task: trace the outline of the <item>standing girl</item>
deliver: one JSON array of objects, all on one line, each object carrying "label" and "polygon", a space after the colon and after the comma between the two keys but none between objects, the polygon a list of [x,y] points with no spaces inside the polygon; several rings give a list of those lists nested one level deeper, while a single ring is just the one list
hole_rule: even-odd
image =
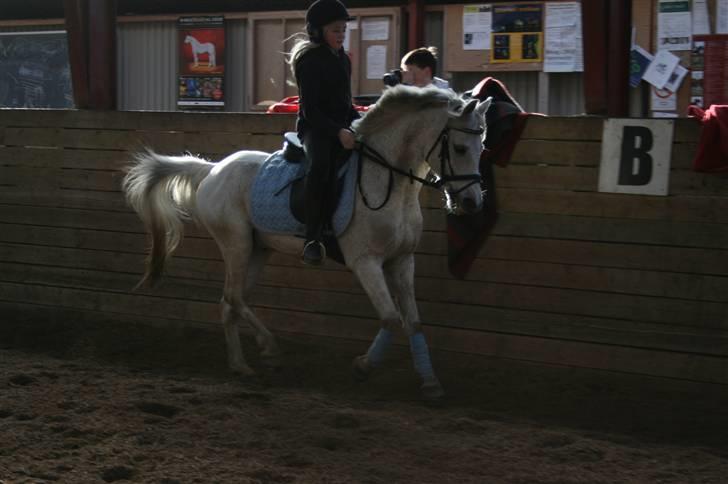
[{"label": "standing girl", "polygon": [[307,40],[299,41],[291,51],[289,61],[297,82],[299,93],[299,111],[297,123],[298,134],[302,141],[310,164],[307,174],[305,192],[306,239],[303,250],[302,259],[305,264],[321,265],[325,257],[325,249],[322,240],[324,226],[329,219],[332,211],[336,163],[346,151],[354,148],[355,138],[350,128],[351,122],[359,116],[352,106],[351,83],[351,62],[343,48],[346,31],[346,22],[351,19],[345,6],[338,0],[317,0],[309,8],[306,15]]}]

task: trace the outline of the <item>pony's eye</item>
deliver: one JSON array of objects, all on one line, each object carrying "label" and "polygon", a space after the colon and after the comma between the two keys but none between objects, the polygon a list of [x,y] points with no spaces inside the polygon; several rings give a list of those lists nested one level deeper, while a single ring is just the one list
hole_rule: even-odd
[{"label": "pony's eye", "polygon": [[466,146],[460,145],[454,145],[453,147],[455,152],[460,155],[464,154],[468,151]]}]

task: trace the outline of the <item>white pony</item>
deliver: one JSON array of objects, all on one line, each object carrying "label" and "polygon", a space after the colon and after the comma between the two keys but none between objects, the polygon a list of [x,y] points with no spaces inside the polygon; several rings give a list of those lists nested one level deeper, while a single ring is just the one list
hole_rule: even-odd
[{"label": "white pony", "polygon": [[[378,313],[381,327],[368,352],[354,359],[355,376],[365,378],[372,369],[380,365],[395,328],[402,325],[409,338],[414,365],[422,380],[422,391],[425,398],[436,399],[444,394],[433,369],[421,326],[414,290],[414,253],[420,239],[423,220],[419,203],[419,193],[423,184],[445,189],[452,205],[469,212],[479,211],[483,204],[478,167],[485,131],[485,115],[491,101],[463,100],[451,91],[398,86],[387,90],[379,101],[355,127],[361,146],[362,172],[352,220],[338,240],[347,267],[355,273]],[[190,156],[165,156],[149,152],[138,155],[124,179],[123,187],[128,201],[143,221],[152,238],[151,251],[143,281],[154,284],[161,276],[166,259],[176,248],[183,234],[183,221],[187,214],[203,225],[215,239],[221,251],[226,271],[222,302],[222,318],[230,368],[237,373],[250,376],[254,372],[245,361],[239,341],[238,324],[245,322],[253,327],[264,364],[278,365],[279,351],[275,338],[248,306],[248,296],[271,250],[300,255],[303,239],[259,232],[251,223],[249,194],[256,175],[269,154],[257,151],[239,151],[215,164]],[[431,168],[441,178],[433,180],[424,178]]]},{"label": "white pony", "polygon": [[191,48],[194,60],[194,66],[199,66],[198,59],[199,54],[208,54],[208,67],[216,67],[216,49],[214,44],[209,42],[205,43],[201,43],[194,37],[188,34],[183,42],[191,44]]}]

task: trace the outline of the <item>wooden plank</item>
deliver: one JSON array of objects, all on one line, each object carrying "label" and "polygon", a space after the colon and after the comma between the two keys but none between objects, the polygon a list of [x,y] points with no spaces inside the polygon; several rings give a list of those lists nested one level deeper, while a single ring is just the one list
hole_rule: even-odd
[{"label": "wooden plank", "polygon": [[[728,332],[728,305],[721,303],[700,302],[573,290],[456,281],[446,285],[447,291],[437,290],[441,283],[418,279],[416,284],[423,321],[433,324],[482,330],[487,323],[484,318],[493,308],[564,315],[569,319],[584,318],[615,320],[634,323],[626,326],[639,326],[639,322],[650,323],[652,328],[662,324],[668,332],[697,337],[701,331],[711,331],[711,346]],[[252,298],[253,305],[301,311],[317,312],[378,319],[368,298],[363,294],[306,289],[284,286],[258,286]],[[36,285],[127,293],[138,283],[138,275],[81,269],[1,263],[0,280]],[[143,288],[137,293],[188,301],[217,302],[223,287],[219,282],[169,278],[155,290]],[[728,345],[716,344],[720,351],[728,350]],[[502,313],[496,313],[496,317],[503,317]],[[463,284],[469,289],[463,292]]]},{"label": "wooden plank", "polygon": [[[555,364],[634,373],[715,383],[726,383],[726,358],[622,347],[538,338],[478,332],[454,328],[450,329],[429,326],[424,329],[432,349],[462,352],[539,363]],[[277,333],[300,334],[343,338],[362,342],[362,352],[378,328],[372,321],[321,314],[305,313],[263,308],[259,308],[256,313]],[[116,322],[141,322],[145,324],[179,325],[201,327],[219,331],[219,321],[194,322],[187,320],[177,320],[160,316],[153,318],[143,315],[132,316],[89,309],[51,308],[37,305],[37,300],[25,303],[7,303],[0,301],[0,310],[5,314],[10,314],[13,309],[20,309],[14,313],[25,316],[32,315],[43,320],[55,319],[60,320],[68,319],[91,322],[96,324]],[[399,334],[394,343],[404,344],[403,338]],[[44,294],[39,294],[42,300],[49,300]],[[442,353],[439,357],[446,358],[448,354]]]},{"label": "wooden plank", "polygon": [[585,141],[526,139],[521,139],[516,146],[509,164],[521,164],[536,165],[541,164],[575,166],[598,166],[601,158],[601,143],[594,141]]},{"label": "wooden plank", "polygon": [[[514,261],[485,260],[475,262],[469,281],[526,286],[595,291],[622,294],[670,298],[695,301],[728,302],[728,277],[652,271]],[[14,263],[99,270],[136,275],[139,279],[143,271],[144,257],[139,253],[57,247],[43,248],[34,245],[0,242],[0,260]],[[363,293],[360,286],[352,274],[344,270],[330,270],[308,271],[299,263],[279,265],[274,263],[267,266],[261,280],[263,284],[306,289],[331,290],[341,292]],[[224,270],[221,260],[179,256],[171,260],[165,273],[172,277],[222,282]],[[417,277],[428,290],[420,296],[432,299],[427,295],[446,279],[448,285],[464,286],[461,281],[452,281],[448,274],[445,257],[419,255],[417,259]],[[451,301],[479,304],[483,301],[477,291],[466,292]],[[435,297],[450,303],[449,292],[445,291]]]},{"label": "wooden plank", "polygon": [[230,153],[243,149],[262,150],[272,151],[281,147],[283,140],[281,135],[270,135],[238,133],[195,133],[140,131],[97,129],[44,128],[28,127],[17,128],[13,127],[5,129],[5,144],[9,146],[44,146],[83,149],[91,149],[129,151],[141,151],[146,147],[165,153],[201,152]]},{"label": "wooden plank", "polygon": [[[711,248],[720,249],[728,246],[728,228],[727,224],[653,220],[645,219],[628,219],[547,214],[517,213],[503,211],[500,216],[499,220],[493,230],[493,235],[547,238],[555,239],[647,244],[671,246]],[[438,210],[424,209],[424,231],[439,232],[445,229],[445,214]]]},{"label": "wooden plank", "polygon": [[[506,334],[544,336],[578,341],[628,345],[636,347],[725,355],[728,347],[728,331],[703,328],[684,328],[640,322],[517,310],[484,306],[474,307],[421,301],[420,306],[426,321],[442,326],[444,320],[455,327]],[[290,288],[261,286],[257,289],[253,300],[256,308],[269,308],[337,315],[342,317],[373,318],[371,311],[365,310],[366,297],[362,294],[330,294],[319,297],[321,290],[294,290]],[[111,277],[100,271],[51,267],[30,267],[14,264],[0,264],[5,282],[19,282],[63,289],[87,289],[102,293],[107,292],[132,295],[129,291],[133,281],[126,275]],[[217,302],[221,289],[221,283],[172,279],[153,291],[144,289],[133,294],[145,301],[149,298],[156,298],[156,305],[163,307],[176,299],[207,304]],[[165,317],[185,317],[165,309],[162,313]],[[111,306],[109,302],[108,311],[124,312],[127,308]],[[85,301],[66,301],[74,307],[83,306]],[[134,307],[127,314],[138,314]],[[441,319],[444,313],[448,319]]]},{"label": "wooden plank", "polygon": [[[704,224],[611,219],[600,219],[589,217],[573,217],[553,215],[541,215],[504,213],[495,229],[495,235],[516,237],[561,239],[559,243],[571,240],[611,243],[637,243],[679,247],[683,251],[689,248],[724,249],[728,238],[728,226],[717,224]],[[131,233],[144,234],[144,229],[135,214],[128,212],[117,212],[40,207],[0,204],[0,223],[83,229],[120,233]],[[419,250],[424,253],[444,254],[446,249],[444,236],[430,232],[425,234]],[[204,230],[189,226],[186,231],[188,237],[207,236]],[[444,226],[444,216],[437,211],[431,223],[438,225],[438,233]],[[705,256],[703,266],[710,266],[710,257]],[[614,252],[621,256],[630,257],[630,253]],[[670,260],[675,260],[679,256],[672,256]],[[716,267],[724,267],[716,262]],[[671,254],[675,251],[662,251]]]},{"label": "wooden plank", "polygon": [[196,132],[213,132],[274,134],[295,130],[295,115],[271,115],[256,113],[206,113],[107,111],[73,110],[50,110],[35,109],[31,110],[3,110],[3,115],[0,119],[0,126],[19,127],[47,127],[58,128],[107,129]]},{"label": "wooden plank", "polygon": [[701,129],[701,124],[697,119],[685,118],[679,118],[675,120],[673,139],[675,143],[696,143],[699,141]]},{"label": "wooden plank", "polygon": [[[612,243],[598,240],[590,241],[519,237],[503,235],[493,235],[484,246],[477,263],[473,268],[470,277],[477,277],[478,272],[487,271],[490,260],[556,263],[660,271],[667,269],[676,272],[722,275],[728,274],[728,251],[723,247],[713,249]],[[0,240],[7,242],[25,242],[36,245],[86,248],[100,250],[129,251],[143,255],[147,244],[146,237],[141,231],[130,233],[89,228],[40,226],[6,223],[0,226]],[[219,252],[214,242],[208,237],[199,238],[188,234],[175,254],[182,256],[219,259]],[[447,253],[445,235],[441,232],[425,232],[418,250],[420,254],[443,255]],[[286,260],[286,256],[277,256],[279,264]]]},{"label": "wooden plank", "polygon": [[[496,167],[495,172],[496,185],[499,193],[508,188],[550,190],[567,198],[574,195],[568,192],[590,192],[582,195],[597,194],[599,170],[598,166],[570,166],[509,164],[506,168]],[[670,172],[669,187],[669,197],[687,195],[709,199],[708,197],[728,197],[728,184],[726,180],[728,175],[718,176],[711,174],[693,172],[687,170],[675,169]],[[420,193],[420,202],[424,208],[444,208],[444,196],[441,192],[423,187]],[[616,195],[614,196],[632,200],[629,195]],[[595,209],[599,206],[590,201],[589,203]]]},{"label": "wooden plank", "polygon": [[603,129],[604,117],[596,116],[548,116],[544,117],[532,116],[528,120],[521,139],[542,140],[564,140],[587,141],[596,141],[601,142]]},{"label": "wooden plank", "polygon": [[663,197],[602,193],[511,188],[504,187],[498,190],[498,201],[500,210],[507,212],[538,214],[568,215],[594,217],[616,218],[625,220],[638,219],[673,222],[689,222],[719,224],[728,223],[728,197],[682,196]]}]

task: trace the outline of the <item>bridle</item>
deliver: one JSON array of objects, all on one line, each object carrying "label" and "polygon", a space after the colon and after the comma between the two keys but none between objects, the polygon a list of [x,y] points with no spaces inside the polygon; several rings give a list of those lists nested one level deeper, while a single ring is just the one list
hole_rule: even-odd
[{"label": "bridle", "polygon": [[[456,131],[474,135],[482,135],[485,131],[482,126],[476,129],[452,127],[446,125],[436,139],[432,147],[427,153],[425,160],[428,160],[439,144],[440,173],[438,178],[433,180],[416,176],[411,170],[405,171],[391,164],[376,150],[363,142],[359,142],[359,148],[362,159],[358,165],[357,183],[359,192],[366,207],[375,211],[384,207],[392,194],[394,173],[409,178],[410,183],[418,182],[425,186],[441,191],[447,183],[459,181],[470,181],[454,192],[447,192],[454,195],[481,181],[480,173],[468,174],[456,174],[452,166],[450,155],[450,131]],[[387,193],[383,202],[378,207],[372,207],[363,192],[361,184],[363,165],[362,161],[366,158],[388,169],[389,175]]]}]

